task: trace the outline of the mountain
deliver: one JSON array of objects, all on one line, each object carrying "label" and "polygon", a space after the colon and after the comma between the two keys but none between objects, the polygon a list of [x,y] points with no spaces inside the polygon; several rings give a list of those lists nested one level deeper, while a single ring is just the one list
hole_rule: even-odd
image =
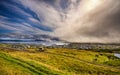
[{"label": "mountain", "polygon": [[59,38],[48,35],[41,35],[37,34],[39,35],[35,34],[30,35],[32,34],[22,34],[18,33],[20,34],[16,33],[11,33],[9,34],[0,34],[0,38],[2,41],[4,37],[4,40],[8,40],[9,39],[13,40],[14,38],[14,40],[17,39],[33,39],[37,41],[50,41],[48,42],[53,41],[63,41],[59,39]]},{"label": "mountain", "polygon": [[60,44],[64,45],[65,43],[66,42],[62,40],[56,37],[55,37],[48,35],[41,35],[37,34],[39,35],[35,34],[24,34],[16,33],[13,33],[9,34],[0,34],[0,43],[23,43],[36,44],[40,44],[49,46],[54,44],[58,45],[62,45]]}]

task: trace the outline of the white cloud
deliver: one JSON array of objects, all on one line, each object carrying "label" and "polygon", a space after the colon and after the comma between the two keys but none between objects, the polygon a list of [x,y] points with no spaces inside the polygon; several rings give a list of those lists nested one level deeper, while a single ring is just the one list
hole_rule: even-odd
[{"label": "white cloud", "polygon": [[5,29],[10,30],[16,33],[17,31],[17,33],[26,34],[26,33],[29,34],[26,32],[29,32],[33,34],[41,34],[39,35],[44,34],[48,35],[49,33],[50,32],[43,31],[38,28],[32,26],[28,23],[22,22],[24,23],[14,23],[6,21],[0,21],[0,27]]},{"label": "white cloud", "polygon": [[[59,37],[64,40],[70,41],[73,42],[120,42],[119,35],[120,37],[120,34],[118,34],[120,31],[119,29],[120,25],[119,19],[120,11],[119,6],[120,8],[120,4],[119,0],[98,0],[80,0],[82,1],[76,0],[70,0],[65,4],[69,3],[68,4],[64,10],[61,6],[61,1],[65,1],[63,0],[56,0],[52,3],[48,2],[44,2],[49,0],[20,0],[21,3],[25,6],[29,8],[36,13],[41,21],[40,23],[45,26],[51,27],[54,31],[51,35]],[[33,19],[31,19],[32,21],[37,22],[37,20]]]}]

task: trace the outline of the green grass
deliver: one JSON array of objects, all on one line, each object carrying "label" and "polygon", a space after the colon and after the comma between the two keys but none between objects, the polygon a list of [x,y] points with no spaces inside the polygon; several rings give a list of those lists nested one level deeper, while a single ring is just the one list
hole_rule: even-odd
[{"label": "green grass", "polygon": [[41,52],[35,51],[37,50],[33,48],[32,50],[24,52],[25,51],[9,51],[8,48],[4,48],[3,50],[1,46],[0,49],[0,75],[120,75],[120,59],[114,57],[113,53],[104,52],[100,52],[92,51],[71,49],[61,48],[47,49],[43,52]]},{"label": "green grass", "polygon": [[[56,72],[49,69],[43,66],[32,61],[25,61],[17,58],[15,58],[8,55],[8,54],[5,54],[4,52],[0,52],[0,58],[2,58],[3,61],[6,61],[8,65],[8,63],[12,65],[14,65],[12,67],[16,66],[15,67],[18,67],[19,69],[24,70],[29,73],[33,75],[57,75],[61,73]],[[13,75],[14,75],[14,72],[13,72]],[[2,66],[3,64],[1,64]],[[17,71],[17,69],[15,71]],[[8,69],[10,69],[8,68]],[[14,70],[13,70],[14,71]],[[21,72],[22,73],[22,72]],[[25,75],[25,74],[24,75]]]}]

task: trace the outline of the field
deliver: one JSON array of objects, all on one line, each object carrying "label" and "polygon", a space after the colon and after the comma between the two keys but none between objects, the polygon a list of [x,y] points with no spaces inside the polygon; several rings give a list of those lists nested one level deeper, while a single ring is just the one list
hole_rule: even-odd
[{"label": "field", "polygon": [[37,48],[26,48],[25,50],[14,48],[9,48],[9,45],[1,44],[0,45],[0,75],[120,75],[120,59],[116,57],[114,57],[114,54],[108,51],[109,52],[90,50],[80,50],[76,49],[58,48],[45,48],[45,50],[43,51],[38,51]]}]

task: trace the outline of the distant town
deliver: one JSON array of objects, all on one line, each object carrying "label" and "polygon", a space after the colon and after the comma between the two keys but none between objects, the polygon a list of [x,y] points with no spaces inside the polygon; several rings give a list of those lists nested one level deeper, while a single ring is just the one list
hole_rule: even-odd
[{"label": "distant town", "polygon": [[97,43],[68,43],[70,44],[60,45],[54,45],[50,47],[55,47],[53,48],[57,47],[70,48],[80,49],[84,49],[88,50],[95,49],[108,50],[106,49],[110,50],[109,49],[111,50],[116,49],[120,49],[120,44],[111,44]]}]

